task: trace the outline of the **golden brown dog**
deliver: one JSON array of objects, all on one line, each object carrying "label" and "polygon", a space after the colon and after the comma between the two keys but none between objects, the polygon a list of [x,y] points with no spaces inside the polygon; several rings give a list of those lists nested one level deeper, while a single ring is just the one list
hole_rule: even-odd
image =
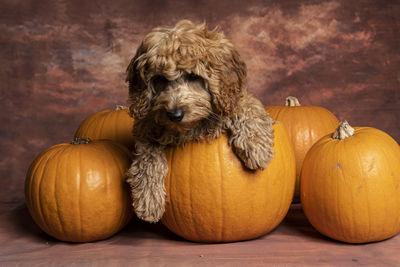
[{"label": "golden brown dog", "polygon": [[233,46],[219,30],[207,30],[205,24],[195,25],[188,20],[179,21],[174,27],[161,27],[153,29],[144,39],[127,69],[127,81],[129,81],[129,102],[131,114],[135,119],[133,132],[136,142],[133,162],[128,172],[128,182],[131,188],[134,209],[138,217],[149,222],[157,222],[164,215],[165,195],[164,181],[168,168],[164,152],[167,146],[183,146],[188,142],[213,139],[224,133],[228,134],[231,147],[247,168],[253,170],[266,168],[273,156],[273,139],[272,120],[260,102],[248,93],[245,86],[246,66]]}]

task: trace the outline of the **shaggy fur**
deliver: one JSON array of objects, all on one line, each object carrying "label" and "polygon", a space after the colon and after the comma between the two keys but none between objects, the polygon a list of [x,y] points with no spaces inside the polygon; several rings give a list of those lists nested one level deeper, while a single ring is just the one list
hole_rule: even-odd
[{"label": "shaggy fur", "polygon": [[136,141],[133,163],[127,173],[132,195],[134,209],[138,217],[149,222],[157,222],[163,216],[166,196],[164,182],[168,169],[164,151],[167,146],[183,146],[188,142],[215,139],[223,133],[228,134],[231,147],[247,168],[253,170],[266,168],[273,156],[273,139],[272,120],[260,102],[248,93],[245,86],[246,66],[233,46],[218,29],[208,30],[204,24],[195,25],[188,20],[178,22],[174,27],[161,27],[153,29],[144,39],[127,69],[127,81],[129,81],[129,102],[131,115],[135,118],[133,133]]}]

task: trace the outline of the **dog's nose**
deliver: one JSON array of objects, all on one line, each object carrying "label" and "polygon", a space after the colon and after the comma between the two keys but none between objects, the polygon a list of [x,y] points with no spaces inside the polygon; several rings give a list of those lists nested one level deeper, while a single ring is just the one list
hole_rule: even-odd
[{"label": "dog's nose", "polygon": [[167,114],[168,118],[172,121],[174,121],[178,122],[182,120],[184,116],[184,111],[181,109],[177,109],[168,111],[167,110]]}]

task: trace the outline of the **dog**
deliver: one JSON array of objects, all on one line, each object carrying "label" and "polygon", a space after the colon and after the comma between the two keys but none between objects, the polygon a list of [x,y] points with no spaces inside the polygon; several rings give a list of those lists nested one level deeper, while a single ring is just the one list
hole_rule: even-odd
[{"label": "dog", "polygon": [[157,27],[145,36],[128,66],[126,80],[129,84],[129,97],[128,102],[130,113],[134,119],[133,134],[136,142],[133,154],[133,161],[127,173],[127,181],[130,185],[133,207],[138,218],[154,223],[160,220],[165,210],[166,196],[164,182],[168,169],[165,153],[166,146],[183,146],[189,142],[196,142],[218,138],[223,133],[228,134],[230,146],[247,169],[254,170],[266,168],[273,157],[273,121],[265,110],[261,102],[248,93],[245,85],[246,75],[246,66],[232,44],[218,28],[208,30],[205,23],[196,25],[187,20],[181,20],[173,27]]}]

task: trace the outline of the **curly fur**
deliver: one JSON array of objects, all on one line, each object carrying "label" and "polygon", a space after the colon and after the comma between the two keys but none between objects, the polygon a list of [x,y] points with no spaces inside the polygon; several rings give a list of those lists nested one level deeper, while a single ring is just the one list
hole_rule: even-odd
[{"label": "curly fur", "polygon": [[[149,222],[157,222],[163,215],[165,203],[165,193],[164,182],[168,169],[164,151],[167,146],[183,146],[188,142],[214,139],[223,133],[229,134],[229,142],[233,150],[247,168],[253,170],[266,168],[273,156],[273,139],[272,120],[260,102],[248,93],[245,86],[246,66],[233,46],[218,29],[208,30],[204,24],[196,25],[186,20],[178,22],[174,27],[161,27],[153,29],[143,40],[127,69],[127,80],[129,84],[129,102],[131,115],[135,118],[134,131],[136,142],[133,162],[127,173],[132,195],[134,209],[138,217]],[[181,109],[185,114],[180,121],[171,121],[166,112]]]}]

